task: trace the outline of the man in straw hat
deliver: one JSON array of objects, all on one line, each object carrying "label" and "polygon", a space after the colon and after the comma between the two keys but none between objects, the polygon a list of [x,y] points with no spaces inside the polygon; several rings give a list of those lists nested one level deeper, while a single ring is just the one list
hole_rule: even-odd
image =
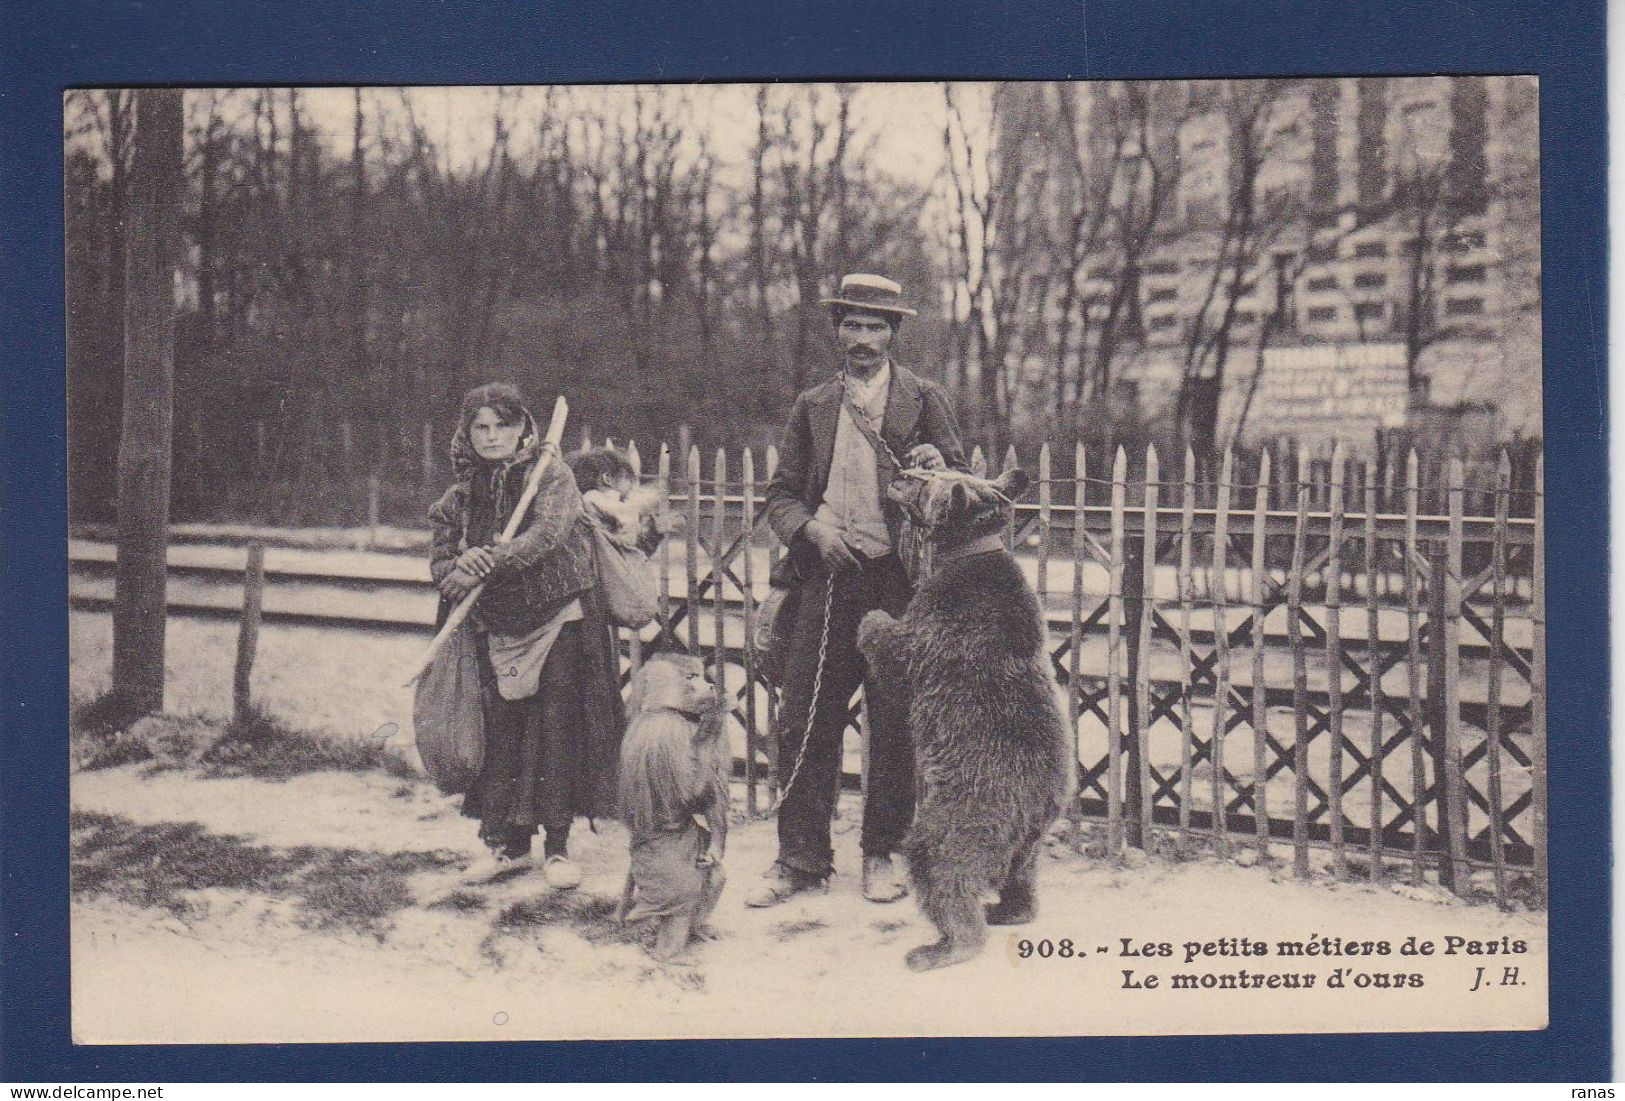
[{"label": "man in straw hat", "polygon": [[752,907],[773,906],[802,891],[823,890],[833,869],[831,836],[849,702],[860,684],[865,686],[869,733],[868,767],[862,826],[862,893],[873,902],[895,902],[908,890],[893,858],[914,815],[914,761],[905,705],[872,679],[855,642],[859,620],[873,608],[901,615],[912,593],[898,553],[902,514],[884,491],[900,467],[966,467],[955,418],[942,388],[894,362],[890,351],[902,319],[917,312],[903,305],[899,284],[876,274],[844,275],[838,294],[822,301],[830,310],[843,360],[838,375],[798,395],[785,428],[779,465],[767,490],[766,519],[789,552],[775,573],[775,583],[790,586],[797,601],[781,680],[782,696],[777,722],[782,800],[778,812],[779,857],[745,901]]}]

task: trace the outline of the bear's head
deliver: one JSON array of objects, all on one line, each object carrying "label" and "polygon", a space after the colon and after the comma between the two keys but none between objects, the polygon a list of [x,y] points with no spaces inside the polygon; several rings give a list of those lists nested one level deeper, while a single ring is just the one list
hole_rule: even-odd
[{"label": "bear's head", "polygon": [[1022,469],[1012,467],[992,481],[978,474],[951,470],[937,471],[909,471],[898,476],[888,488],[888,497],[902,507],[910,523],[937,546],[944,549],[960,546],[977,538],[1002,531],[1012,516],[1014,504],[1030,488],[1030,478]]}]

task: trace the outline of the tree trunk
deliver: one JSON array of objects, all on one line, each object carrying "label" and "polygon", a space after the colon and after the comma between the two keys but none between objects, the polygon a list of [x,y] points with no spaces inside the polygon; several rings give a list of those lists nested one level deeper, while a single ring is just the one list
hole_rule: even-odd
[{"label": "tree trunk", "polygon": [[[375,400],[361,384],[369,378],[367,338],[369,298],[366,225],[367,221],[367,187],[364,142],[364,118],[361,90],[358,86],[353,92],[353,113],[350,227],[350,276],[347,308],[349,355],[349,392],[352,397],[359,395],[360,400],[349,406],[350,415],[365,422],[364,438],[378,429],[380,418],[376,415]],[[355,475],[348,465],[352,457],[347,455],[345,473],[346,479]]]},{"label": "tree trunk", "polygon": [[172,401],[174,362],[174,276],[179,256],[179,209],[181,200],[183,141],[182,92],[177,89],[143,89],[136,92],[136,127],[126,248],[124,404],[118,461],[118,544],[114,610],[113,691],[143,711],[162,710],[164,686],[166,550],[171,473]]}]

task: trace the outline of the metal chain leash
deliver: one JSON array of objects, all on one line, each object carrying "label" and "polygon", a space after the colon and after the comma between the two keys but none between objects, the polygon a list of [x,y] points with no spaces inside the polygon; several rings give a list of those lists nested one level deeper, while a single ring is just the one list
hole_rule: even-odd
[{"label": "metal chain leash", "polygon": [[816,667],[801,744],[790,774],[772,805],[760,813],[759,818],[769,818],[779,809],[796,781],[806,758],[815,722],[826,661],[836,575],[831,571],[827,584]]}]

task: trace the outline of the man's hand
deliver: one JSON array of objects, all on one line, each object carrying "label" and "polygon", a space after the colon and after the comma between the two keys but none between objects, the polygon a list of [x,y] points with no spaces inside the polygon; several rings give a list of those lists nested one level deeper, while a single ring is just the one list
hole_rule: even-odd
[{"label": "man's hand", "polygon": [[467,549],[455,560],[455,568],[468,574],[478,580],[486,578],[495,567],[497,559],[489,548],[482,546],[475,546]]},{"label": "man's hand", "polygon": [[946,467],[945,461],[938,447],[930,443],[921,443],[910,449],[905,458],[907,466],[911,468],[923,468],[927,470],[940,470]]},{"label": "man's hand", "polygon": [[460,601],[482,580],[458,566],[441,577],[438,587],[443,596],[454,601]]},{"label": "man's hand", "polygon": [[809,520],[805,526],[804,531],[807,537],[813,544],[826,568],[834,572],[844,568],[857,568],[860,564],[852,548],[841,531],[833,526],[817,520]]}]

